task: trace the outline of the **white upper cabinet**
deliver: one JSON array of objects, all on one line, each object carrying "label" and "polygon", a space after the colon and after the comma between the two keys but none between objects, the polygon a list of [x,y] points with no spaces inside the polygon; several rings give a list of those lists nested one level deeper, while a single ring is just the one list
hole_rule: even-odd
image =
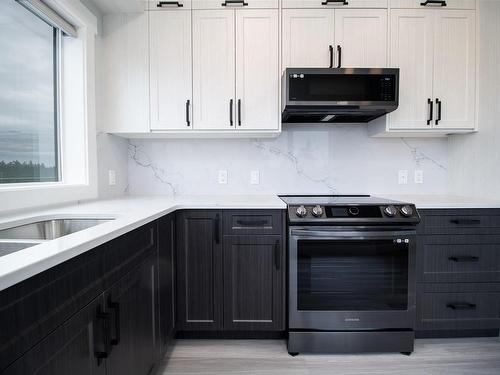
[{"label": "white upper cabinet", "polygon": [[334,31],[335,10],[330,9],[284,9],[282,12],[282,62],[283,68],[292,67],[329,67],[331,61],[333,65],[334,52],[329,49],[333,49],[335,44]]},{"label": "white upper cabinet", "polygon": [[436,11],[435,31],[434,76],[434,96],[436,111],[434,118],[434,124],[436,128],[458,129],[465,128],[474,128],[475,120],[475,78],[476,74],[475,61],[475,21],[474,12],[457,10]]},{"label": "white upper cabinet", "polygon": [[150,45],[150,112],[151,130],[192,130],[191,117],[192,97],[191,20],[191,12],[183,10],[171,10],[159,12],[149,12],[150,18],[150,33],[149,37]]},{"label": "white upper cabinet", "polygon": [[234,11],[216,10],[198,10],[193,12],[193,127],[198,130],[231,130],[235,128],[235,16]]},{"label": "white upper cabinet", "polygon": [[278,130],[280,117],[279,104],[279,22],[278,10],[236,10],[236,128],[240,130]]},{"label": "white upper cabinet", "polygon": [[165,1],[159,0],[147,0],[147,6],[148,10],[152,11],[171,10],[190,10],[192,6],[192,0]]},{"label": "white upper cabinet", "polygon": [[434,16],[431,10],[424,9],[414,10],[399,9],[391,11],[391,27],[390,66],[400,68],[399,101],[398,109],[390,114],[391,128],[404,129],[426,129],[431,125],[430,114],[433,98],[433,82]]},{"label": "white upper cabinet", "polygon": [[[341,47],[341,63],[342,67],[386,67],[387,55],[387,9],[340,9],[335,11],[335,35],[336,45]],[[337,66],[339,62],[338,60],[339,56],[337,53]]]},{"label": "white upper cabinet", "polygon": [[390,8],[404,8],[411,9],[409,8],[419,9],[423,8],[434,9],[476,9],[476,0],[411,0],[390,0]]},{"label": "white upper cabinet", "polygon": [[278,9],[279,5],[279,0],[192,0],[193,5],[193,9],[225,9],[229,10],[241,8],[242,9],[258,9],[271,8]]},{"label": "white upper cabinet", "polygon": [[387,8],[388,4],[388,0],[321,0],[282,0],[282,7],[285,8],[350,8]]}]

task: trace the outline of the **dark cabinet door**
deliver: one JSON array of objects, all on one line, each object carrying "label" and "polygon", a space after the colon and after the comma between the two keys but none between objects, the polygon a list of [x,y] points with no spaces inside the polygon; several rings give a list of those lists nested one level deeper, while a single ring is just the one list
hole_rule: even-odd
[{"label": "dark cabinet door", "polygon": [[192,331],[222,330],[223,326],[222,298],[223,284],[221,238],[221,211],[215,210],[201,210],[191,211],[178,212],[177,221],[177,309],[178,313],[176,321],[179,330]]},{"label": "dark cabinet door", "polygon": [[285,263],[281,236],[262,236],[249,235],[245,236],[224,236],[224,326],[225,330],[263,330],[268,331],[284,329],[283,324],[283,270]]},{"label": "dark cabinet door", "polygon": [[157,289],[157,252],[152,252],[140,265],[131,271],[107,291],[104,296],[107,312],[110,316],[110,341],[111,349],[106,365],[108,370],[107,375],[146,375],[150,373],[155,364],[156,358],[156,347]]},{"label": "dark cabinet door", "polygon": [[102,314],[102,297],[99,297],[85,307],[31,349],[5,370],[2,374],[9,375],[105,375],[105,363],[95,357],[97,352],[105,353],[104,334],[104,328],[106,323]]},{"label": "dark cabinet door", "polygon": [[175,295],[174,291],[175,285],[174,281],[175,277],[174,270],[175,229],[175,215],[171,214],[163,218],[158,221],[158,234],[159,238],[158,243],[159,259],[158,266],[159,288],[159,329],[160,355],[163,355],[167,349],[170,341],[173,337],[175,332]]}]

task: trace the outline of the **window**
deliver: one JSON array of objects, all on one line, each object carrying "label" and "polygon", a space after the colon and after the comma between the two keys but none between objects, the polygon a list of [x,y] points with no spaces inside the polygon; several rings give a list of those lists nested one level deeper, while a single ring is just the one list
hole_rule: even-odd
[{"label": "window", "polygon": [[1,0],[0,5],[0,184],[14,183],[51,182],[60,180],[58,129],[58,48],[60,31],[34,14],[14,0]]}]

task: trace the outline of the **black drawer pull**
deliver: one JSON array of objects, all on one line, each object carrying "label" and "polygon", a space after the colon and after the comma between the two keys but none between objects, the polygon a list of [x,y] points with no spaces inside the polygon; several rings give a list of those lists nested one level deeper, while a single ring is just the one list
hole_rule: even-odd
[{"label": "black drawer pull", "polygon": [[98,312],[96,316],[98,320],[102,320],[102,325],[104,333],[103,335],[104,345],[104,351],[95,351],[94,355],[97,360],[97,364],[99,367],[103,360],[109,357],[110,351],[110,338],[111,334],[110,319],[110,314],[108,313]]},{"label": "black drawer pull", "polygon": [[275,266],[277,270],[280,270],[281,266],[281,257],[280,244],[280,240],[276,240],[275,245]]},{"label": "black drawer pull", "polygon": [[329,5],[329,3],[340,3],[342,5],[348,5],[349,3],[347,1],[343,0],[326,0],[322,2],[321,5]]},{"label": "black drawer pull", "polygon": [[227,0],[223,3],[221,3],[221,6],[235,5],[248,6],[248,3],[244,2],[244,0]]},{"label": "black drawer pull", "polygon": [[214,225],[214,234],[215,242],[216,244],[220,244],[220,218],[218,213],[215,218]]},{"label": "black drawer pull", "polygon": [[466,256],[451,256],[448,258],[450,261],[459,262],[477,262],[479,259],[479,257],[475,256],[470,256],[464,255]]},{"label": "black drawer pull", "polygon": [[446,307],[455,310],[475,310],[476,308],[476,304],[474,304],[466,302],[460,302],[456,303],[450,303],[446,305]]},{"label": "black drawer pull", "polygon": [[190,100],[187,100],[186,103],[186,122],[188,127],[189,127],[191,123],[190,120]]},{"label": "black drawer pull", "polygon": [[161,7],[174,5],[178,7],[182,7],[185,6],[177,1],[160,1],[157,5],[158,8],[162,8]]},{"label": "black drawer pull", "polygon": [[243,220],[237,220],[236,223],[241,226],[263,226],[267,224],[269,222],[266,220],[260,220],[256,219],[254,220],[250,219],[247,219]]},{"label": "black drawer pull", "polygon": [[114,311],[115,331],[115,338],[110,340],[110,344],[113,346],[119,345],[121,337],[120,328],[120,307],[119,303],[115,302],[111,302],[111,300],[109,300],[108,307]]},{"label": "black drawer pull", "polygon": [[427,0],[424,2],[420,3],[421,6],[434,5],[447,6],[447,5],[446,1],[438,0]]},{"label": "black drawer pull", "polygon": [[450,223],[458,225],[477,225],[481,223],[481,220],[477,219],[454,219],[450,220]]}]

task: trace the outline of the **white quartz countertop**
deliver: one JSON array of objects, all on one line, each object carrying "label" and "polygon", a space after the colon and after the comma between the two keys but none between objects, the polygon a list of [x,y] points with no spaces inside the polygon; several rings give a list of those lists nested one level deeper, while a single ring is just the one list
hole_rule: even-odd
[{"label": "white quartz countertop", "polygon": [[392,199],[409,203],[414,203],[418,209],[442,209],[465,208],[500,208],[500,194],[498,200],[493,200],[480,198],[460,196],[450,195],[376,195],[382,198]]},{"label": "white quartz countertop", "polygon": [[154,220],[176,210],[183,209],[285,209],[286,205],[277,195],[240,195],[208,196],[198,195],[196,196],[162,197],[137,197],[133,196],[110,200],[100,200],[52,208],[35,210],[17,215],[0,216],[0,229],[30,222],[58,218],[76,217],[81,218],[113,218],[114,220],[53,240],[0,257],[0,291],[17,283],[46,270]]}]

